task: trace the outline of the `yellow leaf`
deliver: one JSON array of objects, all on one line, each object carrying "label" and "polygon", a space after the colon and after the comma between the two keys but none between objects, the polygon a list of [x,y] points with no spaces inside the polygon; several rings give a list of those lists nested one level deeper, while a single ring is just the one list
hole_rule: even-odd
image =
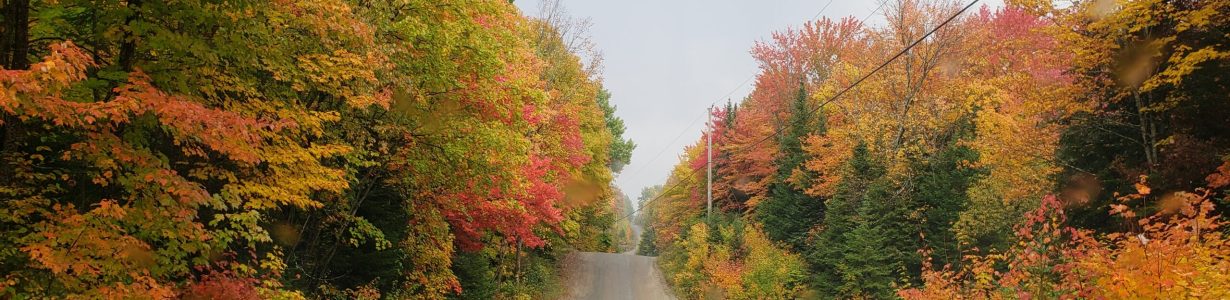
[{"label": "yellow leaf", "polygon": [[1146,185],[1142,183],[1138,183],[1134,185],[1140,195],[1147,195],[1151,192],[1151,188],[1150,188]]}]

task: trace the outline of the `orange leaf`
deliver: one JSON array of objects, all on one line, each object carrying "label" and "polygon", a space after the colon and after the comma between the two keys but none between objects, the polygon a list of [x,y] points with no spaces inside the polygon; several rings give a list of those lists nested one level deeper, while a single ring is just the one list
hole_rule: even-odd
[{"label": "orange leaf", "polygon": [[1150,194],[1151,190],[1148,186],[1143,183],[1138,183],[1134,185],[1137,190],[1140,195],[1146,195]]}]

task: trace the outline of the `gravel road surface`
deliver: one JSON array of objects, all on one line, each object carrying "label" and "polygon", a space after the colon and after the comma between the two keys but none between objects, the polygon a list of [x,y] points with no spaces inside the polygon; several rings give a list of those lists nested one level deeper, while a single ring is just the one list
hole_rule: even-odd
[{"label": "gravel road surface", "polygon": [[[634,246],[630,251],[623,253],[578,252],[572,255],[567,263],[568,289],[564,299],[625,300],[641,300],[674,299],[670,294],[656,265],[656,258],[636,255]],[[633,227],[635,235],[639,240],[641,230],[638,226]]]}]

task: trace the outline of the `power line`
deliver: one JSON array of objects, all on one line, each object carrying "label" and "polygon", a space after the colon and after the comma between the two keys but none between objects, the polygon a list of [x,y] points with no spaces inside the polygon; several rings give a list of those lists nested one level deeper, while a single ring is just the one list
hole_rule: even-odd
[{"label": "power line", "polygon": [[[691,123],[686,127],[665,147],[652,158],[634,172],[633,172],[631,176],[639,175],[647,166],[652,165],[652,162],[656,161],[662,154],[671,149],[671,146],[675,144],[682,136],[689,132],[690,129],[695,126],[697,122],[710,112],[706,109],[706,113],[699,115],[691,121]],[[748,83],[748,82],[755,77],[753,76],[746,79],[735,88],[733,89],[721,98],[719,98],[710,104],[711,107],[723,98],[727,98]]]},{"label": "power line", "polygon": [[[634,177],[638,175],[659,158],[667,151],[671,149],[673,145],[693,127],[696,125],[698,121],[707,115],[712,113],[710,110],[706,109],[705,113],[701,114],[696,117],[674,138],[662,149],[643,165],[631,173],[630,177]],[[737,91],[742,88],[755,78],[756,72],[746,78],[733,89],[721,97],[716,99],[707,106],[712,107],[722,100],[727,99]],[[810,19],[815,19],[824,13],[835,0],[830,0]],[[889,0],[883,0],[875,10],[877,11]]]},{"label": "power line", "polygon": [[[885,61],[869,72],[865,74],[849,86],[838,92],[815,108],[807,112],[805,120],[815,113],[831,102],[835,101],[840,97],[897,59],[929,37],[941,28],[945,26],[969,9],[980,0],[973,0],[968,4],[941,23]],[[690,181],[696,175],[694,170],[692,176],[688,176],[683,180],[677,181],[669,187],[665,188],[656,196],[652,199],[643,203],[648,204],[659,199],[673,189],[680,186],[686,180]],[[750,149],[759,144],[785,132],[786,126],[782,126],[766,137],[744,147],[743,149]],[[630,213],[616,220],[616,222],[629,218],[636,213],[643,209],[646,205],[639,205],[637,209]],[[881,6],[889,0],[886,0],[880,4]]]},{"label": "power line", "polygon": [[[848,87],[840,91],[819,105],[815,108],[808,112],[807,116],[809,117],[850,90],[901,56],[930,36],[940,28],[946,25],[980,0],[974,0],[956,13],[918,39],[913,42],[880,65],[860,78]],[[773,134],[753,144],[753,146],[785,131],[785,127],[781,127]]]},{"label": "power line", "polygon": [[879,5],[871,12],[860,20],[859,24],[865,23],[865,22],[869,17],[873,15],[881,9],[882,9],[884,5],[888,3],[889,0],[881,0],[883,1],[879,1]]},{"label": "power line", "polygon": [[818,13],[814,15],[811,19],[815,19],[819,17],[827,8],[828,6],[832,4],[833,0],[830,0],[829,2],[824,5]]}]

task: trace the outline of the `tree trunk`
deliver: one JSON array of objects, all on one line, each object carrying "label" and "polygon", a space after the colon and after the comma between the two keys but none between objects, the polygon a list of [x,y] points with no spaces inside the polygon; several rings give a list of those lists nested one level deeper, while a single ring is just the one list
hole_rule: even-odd
[{"label": "tree trunk", "polygon": [[[29,0],[3,0],[3,6],[0,10],[4,12],[4,23],[0,31],[0,66],[8,70],[22,70],[30,68],[28,57],[29,51]],[[19,120],[6,112],[0,111],[0,158],[16,150],[20,137],[23,133]],[[0,177],[11,178],[11,168],[0,166]]]},{"label": "tree trunk", "polygon": [[29,0],[5,0],[3,10],[5,17],[3,31],[0,31],[0,62],[7,70],[16,70],[29,68],[29,62],[27,57],[29,52]]},{"label": "tree trunk", "polygon": [[140,18],[140,7],[142,4],[142,0],[130,0],[127,5],[129,9],[133,11],[125,20],[124,33],[124,38],[121,42],[118,58],[118,62],[123,71],[131,72],[133,69],[136,51],[136,40],[133,28],[134,24],[132,24]]},{"label": "tree trunk", "polygon": [[1139,128],[1141,135],[1141,142],[1147,164],[1148,169],[1152,171],[1159,164],[1157,147],[1156,122],[1146,110],[1147,103],[1141,97],[1139,92],[1133,92],[1133,97],[1135,101],[1139,123]]}]

